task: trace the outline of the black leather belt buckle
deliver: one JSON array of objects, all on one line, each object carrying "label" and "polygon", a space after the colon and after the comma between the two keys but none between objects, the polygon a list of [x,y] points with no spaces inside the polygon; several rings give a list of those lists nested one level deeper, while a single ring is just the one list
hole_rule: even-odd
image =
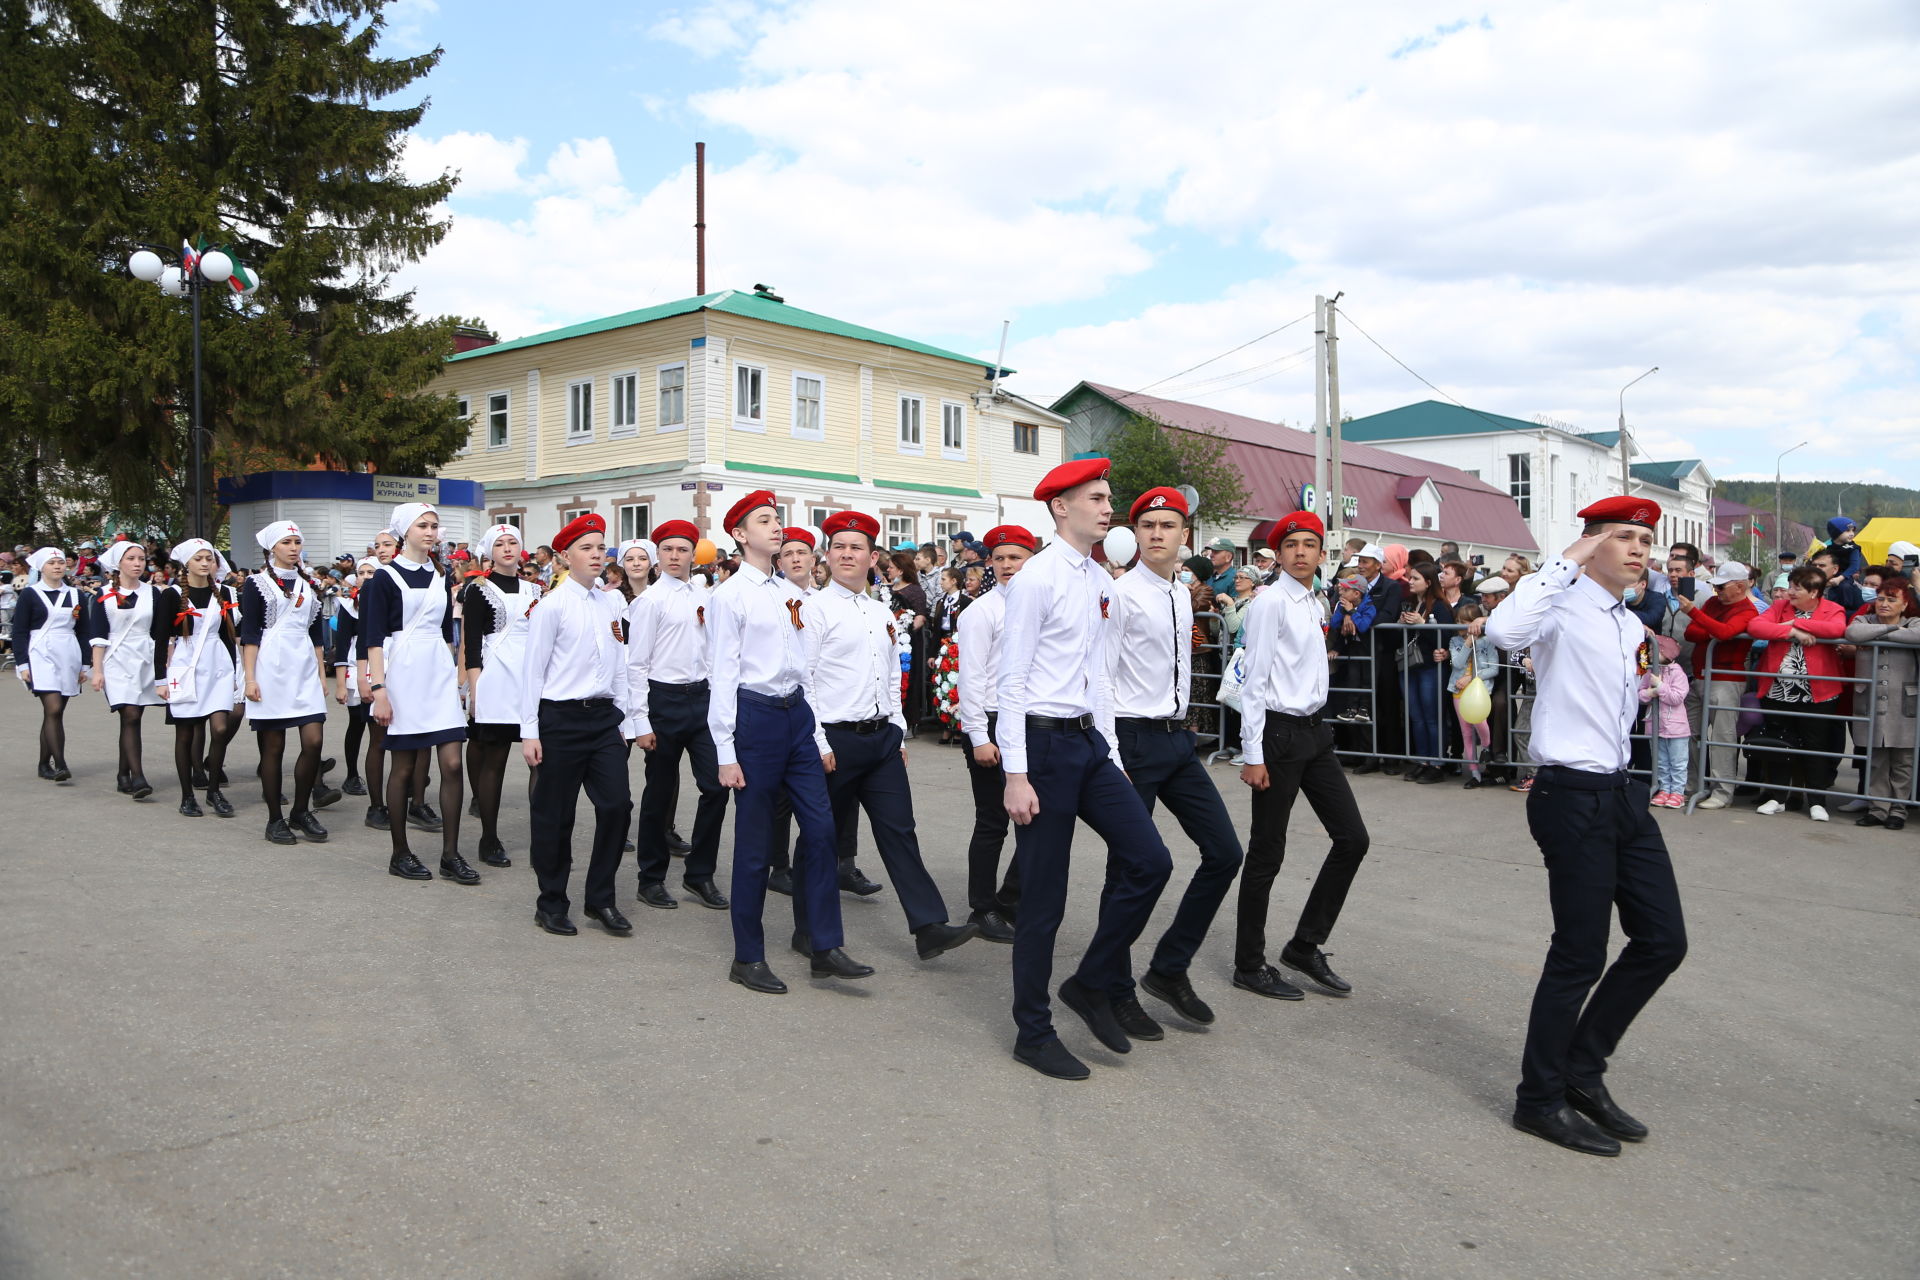
[{"label": "black leather belt buckle", "polygon": [[885,718],[851,722],[829,722],[826,727],[856,734],[867,735],[879,732],[889,723]]},{"label": "black leather belt buckle", "polygon": [[1034,715],[1027,716],[1027,723],[1029,728],[1063,731],[1084,731],[1091,730],[1093,726],[1093,718],[1091,714],[1085,714],[1075,717],[1063,718]]}]

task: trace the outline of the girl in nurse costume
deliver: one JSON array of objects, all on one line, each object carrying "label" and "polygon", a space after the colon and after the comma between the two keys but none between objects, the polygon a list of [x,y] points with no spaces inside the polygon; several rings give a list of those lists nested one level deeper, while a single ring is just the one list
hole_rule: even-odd
[{"label": "girl in nurse costume", "polygon": [[85,593],[65,580],[70,562],[62,550],[45,546],[28,556],[30,586],[22,592],[15,611],[14,632],[18,676],[42,703],[43,717],[39,736],[38,773],[40,778],[64,783],[72,777],[65,759],[64,711],[68,700],[81,692],[81,670],[88,643],[86,613],[91,600]]},{"label": "girl in nurse costume", "polygon": [[[264,838],[273,844],[292,845],[302,838],[319,844],[329,837],[310,809],[319,773],[326,714],[324,634],[318,590],[299,563],[304,537],[292,521],[278,521],[258,531],[256,540],[269,559],[265,568],[245,581],[240,600],[241,659],[248,719],[257,736],[260,759],[258,774],[269,816]],[[287,730],[298,732],[299,752],[294,767],[294,795],[291,810],[283,815],[282,768]]]},{"label": "girl in nurse costume", "polygon": [[[390,758],[385,800],[390,811],[405,806],[414,775],[427,753],[437,754],[442,774],[440,796],[443,815],[441,876],[463,885],[478,884],[480,877],[457,850],[463,778],[461,745],[467,736],[452,648],[452,605],[449,581],[432,566],[431,551],[440,538],[437,510],[426,503],[408,503],[397,508],[388,526],[402,544],[394,559],[372,576],[360,598],[360,641],[368,657],[372,720],[386,728],[384,747]],[[390,874],[415,881],[434,878],[409,850],[405,821],[391,821]]]},{"label": "girl in nurse costume", "polygon": [[[390,830],[390,816],[386,801],[386,728],[370,717],[372,695],[364,641],[356,635],[355,646],[358,694],[368,710],[368,739],[365,763],[365,784],[370,803],[365,820],[366,827],[383,831]],[[419,758],[404,819],[418,829],[436,832],[442,829],[441,817],[425,802],[430,776],[431,752]],[[400,540],[391,530],[382,529],[373,540],[372,557],[380,567],[389,564],[400,549]]]},{"label": "girl in nurse costume", "polygon": [[104,693],[110,710],[119,716],[117,790],[139,801],[153,792],[143,775],[142,722],[146,706],[165,704],[156,686],[156,653],[164,648],[169,623],[158,603],[161,590],[143,581],[148,561],[145,547],[132,541],[116,541],[100,556],[99,564],[110,585],[93,604],[90,631],[93,690]]},{"label": "girl in nurse costume", "polygon": [[506,867],[512,864],[498,836],[498,816],[508,758],[520,738],[520,687],[528,620],[540,594],[539,584],[520,578],[521,552],[518,530],[505,524],[488,528],[474,548],[483,570],[469,579],[461,594],[464,676],[468,686],[472,722],[469,728],[467,762],[482,828],[478,857],[489,865]]},{"label": "girl in nurse costume", "polygon": [[[236,612],[217,583],[229,572],[226,560],[205,539],[190,539],[171,548],[170,559],[181,568],[177,584],[160,595],[157,605],[167,626],[167,644],[155,646],[157,690],[167,704],[167,721],[176,727],[175,759],[182,795],[179,813],[190,818],[205,816],[195,797],[196,784],[205,787],[208,806],[218,817],[231,818],[235,812],[221,790],[226,744],[231,741],[237,664],[237,631],[231,615]],[[208,745],[203,774],[195,775],[201,764],[200,743]]]},{"label": "girl in nurse costume", "polygon": [[361,776],[361,749],[369,728],[368,706],[361,693],[362,679],[356,654],[358,627],[358,594],[372,574],[380,568],[380,561],[370,556],[357,562],[353,583],[339,599],[330,627],[329,651],[337,682],[336,699],[349,713],[343,749],[349,771],[340,788],[346,794],[360,796],[368,794],[368,786]]}]

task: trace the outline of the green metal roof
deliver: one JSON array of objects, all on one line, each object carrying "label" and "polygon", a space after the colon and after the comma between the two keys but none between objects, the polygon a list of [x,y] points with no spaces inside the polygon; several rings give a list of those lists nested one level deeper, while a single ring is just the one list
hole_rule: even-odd
[{"label": "green metal roof", "polygon": [[1582,437],[1601,447],[1614,448],[1619,445],[1619,434],[1617,430],[1588,433],[1582,433]]},{"label": "green metal roof", "polygon": [[1347,441],[1374,442],[1457,435],[1485,434],[1500,431],[1521,431],[1529,433],[1558,429],[1503,415],[1427,400],[1354,420],[1343,425],[1340,435]]},{"label": "green metal roof", "polygon": [[606,317],[458,353],[448,358],[449,362],[475,359],[510,351],[605,332],[705,310],[878,344],[976,366],[988,377],[993,374],[993,363],[794,307],[761,294],[724,290]]},{"label": "green metal roof", "polygon": [[1683,479],[1703,463],[1700,459],[1677,460],[1637,463],[1631,464],[1630,471],[1635,478],[1677,491]]}]

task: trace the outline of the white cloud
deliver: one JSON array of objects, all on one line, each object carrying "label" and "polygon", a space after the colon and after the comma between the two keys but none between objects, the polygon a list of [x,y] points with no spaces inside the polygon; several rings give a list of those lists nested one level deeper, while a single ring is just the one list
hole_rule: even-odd
[{"label": "white cloud", "polygon": [[676,11],[655,22],[647,31],[652,37],[687,48],[702,57],[712,57],[742,48],[748,39],[746,27],[756,13],[755,6],[742,0],[717,0],[689,11]]},{"label": "white cloud", "polygon": [[434,139],[417,134],[409,135],[402,155],[401,168],[408,180],[419,182],[435,178],[449,169],[461,177],[456,195],[478,196],[513,192],[523,190],[526,184],[519,171],[528,156],[529,144],[525,138],[501,139],[490,134],[460,131]]}]

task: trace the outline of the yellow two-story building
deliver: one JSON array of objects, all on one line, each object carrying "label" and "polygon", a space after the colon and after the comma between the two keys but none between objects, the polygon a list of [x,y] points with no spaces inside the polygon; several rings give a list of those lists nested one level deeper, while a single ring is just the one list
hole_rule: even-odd
[{"label": "yellow two-story building", "polygon": [[473,426],[466,447],[441,473],[485,484],[487,511],[494,521],[519,527],[528,546],[539,546],[581,512],[598,512],[618,538],[643,536],[666,519],[690,519],[708,536],[730,547],[718,523],[739,493],[763,487],[777,494],[784,523],[818,525],[829,512],[853,507],[880,518],[887,546],[940,540],[964,528],[977,535],[1000,522],[1032,523],[1043,511],[1029,496],[1040,477],[1063,459],[1065,418],[998,387],[992,363],[793,307],[766,289],[712,293],[461,352],[448,359],[438,389],[456,397]]}]

